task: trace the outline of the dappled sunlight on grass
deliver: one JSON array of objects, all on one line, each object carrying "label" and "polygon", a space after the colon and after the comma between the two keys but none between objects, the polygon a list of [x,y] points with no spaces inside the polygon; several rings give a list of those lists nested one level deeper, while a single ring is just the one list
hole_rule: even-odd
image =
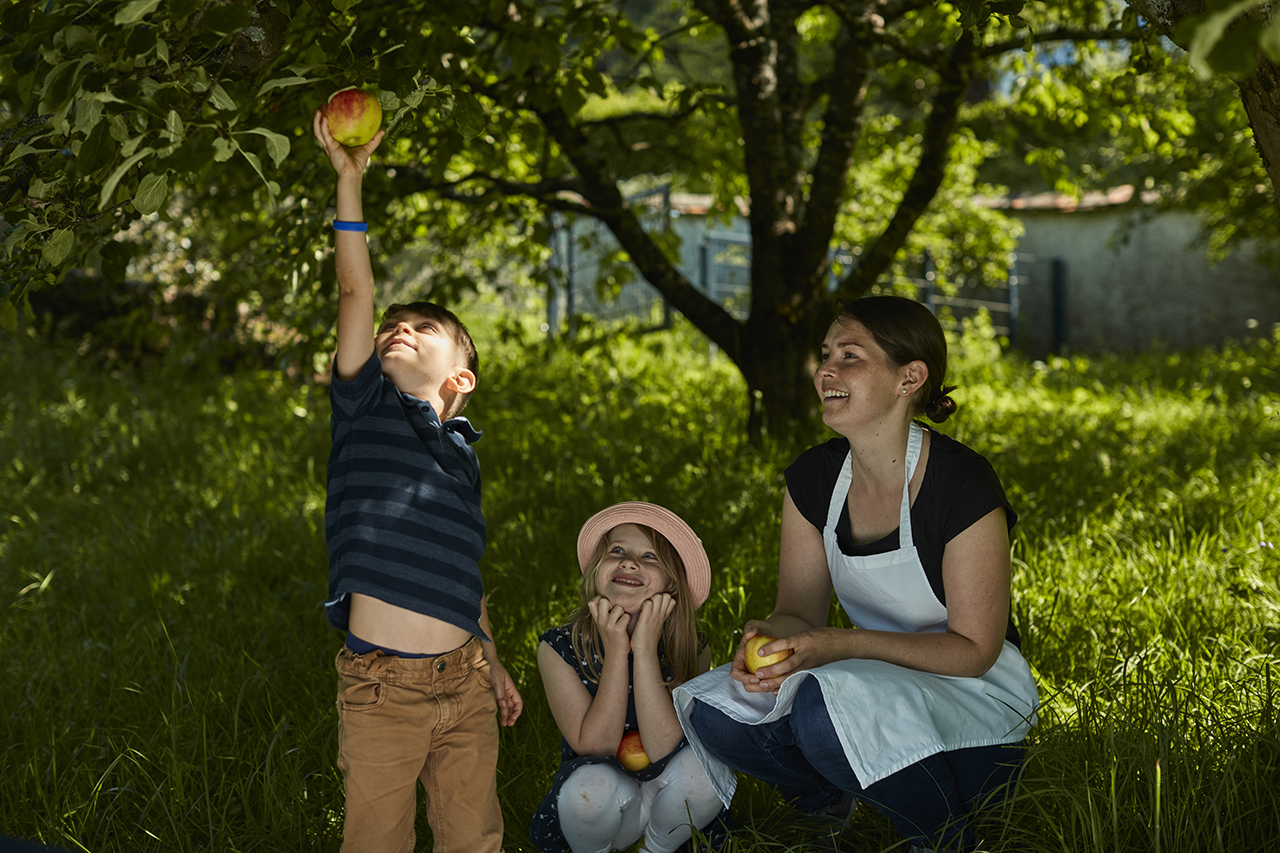
[{"label": "dappled sunlight on grass", "polygon": [[[329,443],[327,390],[264,373],[178,382],[167,375],[116,376],[76,364],[68,354],[5,337],[0,345],[0,603],[0,640],[10,692],[0,750],[0,832],[87,850],[337,850],[341,816],[332,659],[342,638],[324,622],[323,478]],[[999,357],[995,340],[979,333],[952,342],[960,413],[941,428],[991,457],[1020,516],[1014,542],[1015,615],[1046,700],[1023,786],[983,822],[990,850],[1263,850],[1280,832],[1272,809],[1280,768],[1273,666],[1280,624],[1280,340],[1189,354],[1154,353],[1131,359],[1062,358],[1035,365]],[[515,334],[484,349],[484,382],[466,414],[485,432],[479,445],[489,540],[483,567],[499,652],[525,694],[526,715],[502,736],[500,782],[510,850],[529,849],[523,831],[555,768],[559,736],[541,693],[534,657],[537,634],[561,620],[574,602],[576,530],[585,518],[608,502],[639,498],[667,505],[685,517],[704,540],[714,568],[712,594],[699,615],[717,663],[729,659],[743,620],[768,613],[776,590],[781,472],[801,448],[823,437],[820,425],[790,441],[755,450],[742,443],[744,389],[734,369],[679,324],[672,332],[554,346]],[[748,782],[734,805],[733,851],[811,850],[816,837],[766,786]],[[839,843],[846,849],[882,850],[900,841],[872,810],[861,809]]]}]

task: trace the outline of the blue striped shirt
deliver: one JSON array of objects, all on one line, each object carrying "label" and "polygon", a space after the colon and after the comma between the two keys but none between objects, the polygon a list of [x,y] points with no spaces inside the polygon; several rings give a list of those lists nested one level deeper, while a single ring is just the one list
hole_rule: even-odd
[{"label": "blue striped shirt", "polygon": [[437,618],[487,640],[478,623],[483,589],[478,563],[485,548],[485,526],[480,503],[480,469],[472,444],[481,436],[464,417],[442,423],[431,404],[402,393],[382,373],[380,360],[375,353],[350,383],[334,377],[331,386],[332,448],[328,463],[325,526],[329,560],[328,621],[337,629],[347,631],[351,593],[365,594],[405,609]]}]

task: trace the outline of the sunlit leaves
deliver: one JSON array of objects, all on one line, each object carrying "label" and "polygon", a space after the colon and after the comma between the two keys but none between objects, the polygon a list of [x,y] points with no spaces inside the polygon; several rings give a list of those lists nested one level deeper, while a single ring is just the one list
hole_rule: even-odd
[{"label": "sunlit leaves", "polygon": [[475,96],[463,90],[454,94],[455,103],[453,115],[460,133],[468,140],[472,139],[483,130],[485,121],[483,110]]},{"label": "sunlit leaves", "polygon": [[70,229],[63,228],[57,231],[43,244],[42,254],[46,262],[55,267],[60,264],[70,251],[74,238]]},{"label": "sunlit leaves", "polygon": [[103,210],[107,205],[112,203],[117,186],[131,168],[148,156],[154,153],[154,149],[146,147],[130,156],[109,175],[103,185],[98,204],[98,211]]},{"label": "sunlit leaves", "polygon": [[1191,66],[1201,80],[1208,80],[1214,73],[1247,76],[1256,68],[1252,53],[1261,48],[1273,61],[1280,62],[1280,15],[1276,14],[1274,4],[1261,0],[1209,0],[1202,15],[1184,20],[1178,28],[1179,35],[1187,40],[1179,43],[1187,44]]},{"label": "sunlit leaves", "polygon": [[145,215],[157,212],[163,205],[168,195],[167,173],[148,174],[140,181],[137,192],[133,199],[133,205],[138,212]]},{"label": "sunlit leaves", "polygon": [[159,6],[161,0],[131,0],[124,7],[117,12],[114,18],[114,23],[118,26],[128,26],[139,22]]}]

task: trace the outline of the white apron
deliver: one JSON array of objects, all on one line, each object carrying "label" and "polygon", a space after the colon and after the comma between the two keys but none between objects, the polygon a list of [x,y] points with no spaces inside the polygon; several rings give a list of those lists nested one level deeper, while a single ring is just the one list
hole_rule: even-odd
[{"label": "white apron", "polygon": [[[706,751],[688,720],[696,698],[739,722],[752,725],[771,722],[789,714],[797,691],[805,676],[817,679],[844,753],[863,788],[936,752],[1022,741],[1035,721],[1038,696],[1030,668],[1015,646],[1006,641],[997,662],[981,677],[953,677],[924,672],[876,660],[842,660],[787,677],[775,698],[771,693],[749,693],[729,676],[728,663],[675,688],[674,699],[681,724],[724,804],[729,805],[736,786],[736,774]],[[913,541],[910,513],[909,485],[921,453],[923,429],[913,422],[910,428],[900,519],[899,550],[865,557],[846,557],[836,543],[836,524],[845,508],[853,473],[847,457],[833,491],[823,536],[833,586],[844,610],[857,628],[904,632],[946,632],[947,613],[930,586]]]}]

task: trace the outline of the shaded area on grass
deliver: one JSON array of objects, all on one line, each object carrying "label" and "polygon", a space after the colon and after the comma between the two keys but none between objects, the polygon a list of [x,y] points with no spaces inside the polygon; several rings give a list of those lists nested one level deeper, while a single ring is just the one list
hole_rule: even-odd
[{"label": "shaded area on grass", "polygon": [[[0,831],[73,850],[337,850],[341,816],[331,661],[342,638],[324,624],[323,472],[329,444],[327,390],[266,373],[178,380],[169,372],[120,376],[76,364],[74,354],[7,337],[0,342],[0,634],[8,692],[0,754]],[[1280,783],[1280,756],[1271,669],[1280,635],[1280,473],[1280,341],[1266,340],[1219,351],[1113,360],[1061,359],[1037,366],[1004,359],[980,328],[955,346],[953,361],[963,410],[942,429],[990,456],[1022,517],[1015,538],[1015,613],[1047,704],[1032,743],[1026,785],[983,823],[991,850],[1250,850],[1280,835],[1267,805]],[[516,339],[484,342],[486,376],[467,414],[486,432],[479,451],[490,540],[483,565],[498,648],[527,700],[524,719],[502,734],[500,780],[509,849],[525,849],[524,830],[554,771],[559,738],[536,679],[535,637],[570,610],[577,573],[573,545],[580,522],[607,502],[653,500],[682,513],[705,541],[714,566],[712,595],[700,614],[717,662],[728,659],[743,620],[768,613],[775,593],[781,471],[821,430],[758,451],[742,446],[742,386],[730,365],[707,356],[689,331],[679,329],[642,338],[606,337],[572,350]],[[822,830],[805,827],[769,788],[748,781],[734,806],[733,850],[811,849]],[[900,841],[882,818],[861,808],[839,842],[852,849],[885,849]]]}]

